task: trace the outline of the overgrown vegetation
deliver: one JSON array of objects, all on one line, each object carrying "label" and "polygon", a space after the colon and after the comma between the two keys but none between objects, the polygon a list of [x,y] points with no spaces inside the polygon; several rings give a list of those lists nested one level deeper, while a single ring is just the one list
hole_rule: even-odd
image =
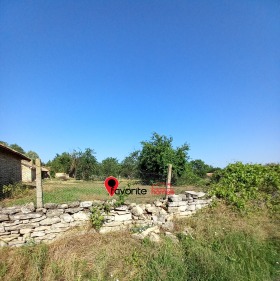
[{"label": "overgrown vegetation", "polygon": [[2,189],[2,192],[0,192],[0,198],[23,198],[29,195],[30,193],[30,186],[27,185],[20,182],[13,184],[4,185]]},{"label": "overgrown vegetation", "polygon": [[280,164],[274,164],[265,165],[255,164],[244,164],[240,162],[228,165],[225,169],[217,171],[213,176],[210,191],[211,194],[224,199],[229,203],[241,210],[249,209],[251,207],[258,207],[262,204],[265,204],[275,211],[279,211],[280,195]]},{"label": "overgrown vegetation", "polygon": [[105,219],[102,213],[104,212],[104,209],[102,205],[98,205],[96,206],[92,206],[91,211],[90,218],[92,226],[97,230],[99,230],[105,221]]}]

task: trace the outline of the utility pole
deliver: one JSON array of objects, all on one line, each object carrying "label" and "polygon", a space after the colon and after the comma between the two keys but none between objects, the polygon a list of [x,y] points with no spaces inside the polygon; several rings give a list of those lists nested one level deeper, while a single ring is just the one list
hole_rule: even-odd
[{"label": "utility pole", "polygon": [[36,170],[36,196],[37,208],[43,208],[43,194],[42,185],[41,168],[41,161],[38,157],[35,162]]},{"label": "utility pole", "polygon": [[165,199],[167,199],[167,197],[170,191],[171,183],[172,168],[172,164],[168,164],[168,171],[167,175],[166,188]]}]

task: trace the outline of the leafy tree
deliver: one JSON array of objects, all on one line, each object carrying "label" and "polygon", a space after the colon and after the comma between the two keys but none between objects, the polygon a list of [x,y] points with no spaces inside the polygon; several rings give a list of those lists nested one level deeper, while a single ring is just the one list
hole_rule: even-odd
[{"label": "leafy tree", "polygon": [[97,162],[96,157],[92,154],[94,154],[94,151],[92,149],[88,148],[84,150],[86,151],[77,155],[79,155],[79,157],[75,159],[76,161],[76,177],[77,179],[90,180],[97,171]]},{"label": "leafy tree", "polygon": [[51,161],[51,171],[55,172],[53,173],[61,172],[69,174],[72,162],[72,158],[70,154],[66,152],[61,153],[63,154],[56,154],[55,158]]},{"label": "leafy tree", "polygon": [[140,176],[143,181],[147,183],[154,182],[165,182],[167,175],[167,168],[169,163],[172,164],[172,179],[173,185],[177,181],[179,177],[183,174],[188,157],[187,154],[189,147],[186,143],[180,147],[174,149],[172,145],[173,138],[171,137],[162,136],[156,133],[152,134],[151,141],[145,141],[141,142],[142,146],[142,149],[139,156],[139,168]]},{"label": "leafy tree", "polygon": [[108,157],[102,161],[101,166],[103,176],[107,177],[108,176],[113,176],[117,177],[119,175],[120,171],[120,165],[117,159],[116,158]]},{"label": "leafy tree", "polygon": [[15,150],[20,153],[25,154],[25,152],[23,148],[16,144],[11,144],[9,147]]},{"label": "leafy tree", "polygon": [[0,144],[2,144],[6,146],[9,146],[7,142],[1,141],[0,140]]},{"label": "leafy tree", "polygon": [[189,162],[190,165],[194,174],[202,178],[204,178],[208,172],[213,171],[214,168],[212,166],[208,165],[203,161],[199,159],[195,160],[193,160]]},{"label": "leafy tree", "polygon": [[135,151],[131,153],[130,154],[130,155],[126,157],[125,158],[122,162],[121,165],[121,172],[120,172],[123,177],[130,178],[136,178],[139,173],[138,172],[138,160],[140,151]]},{"label": "leafy tree", "polygon": [[38,159],[39,157],[39,156],[36,152],[29,150],[31,151],[29,151],[26,153],[25,154],[26,156],[33,160],[33,163],[37,157]]}]

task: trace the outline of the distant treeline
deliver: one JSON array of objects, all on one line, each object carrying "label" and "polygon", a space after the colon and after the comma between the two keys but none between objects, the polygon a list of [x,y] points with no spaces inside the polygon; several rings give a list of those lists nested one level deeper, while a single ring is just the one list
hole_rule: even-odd
[{"label": "distant treeline", "polygon": [[[144,183],[166,182],[167,170],[168,164],[172,164],[172,184],[193,184],[197,183],[205,178],[207,173],[213,172],[218,169],[206,164],[201,160],[190,160],[188,155],[189,147],[186,143],[179,147],[175,148],[172,146],[173,138],[153,133],[150,140],[141,142],[142,148],[129,154],[123,161],[119,162],[117,158],[109,157],[100,162],[98,162],[95,156],[95,152],[92,148],[87,148],[83,151],[74,150],[70,153],[66,152],[57,155],[51,160],[44,164],[50,168],[51,176],[54,177],[56,172],[63,172],[76,179],[88,180],[103,179],[108,176],[122,177],[130,179],[139,179]],[[39,157],[36,152],[30,151],[27,154],[18,144],[9,145],[4,142],[0,142],[26,155],[32,159]]]}]

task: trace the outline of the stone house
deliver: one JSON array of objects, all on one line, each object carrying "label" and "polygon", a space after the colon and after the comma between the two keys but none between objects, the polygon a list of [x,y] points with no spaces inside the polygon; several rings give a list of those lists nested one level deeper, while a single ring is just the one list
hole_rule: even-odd
[{"label": "stone house", "polygon": [[21,164],[22,170],[22,181],[27,183],[32,182],[36,179],[36,168],[34,164],[33,166],[32,160],[30,161],[22,160]]},{"label": "stone house", "polygon": [[[30,183],[36,180],[36,167],[32,160],[30,161],[22,160],[21,165],[22,163],[22,182],[29,183]],[[50,176],[49,169],[45,167],[41,167],[41,177],[42,179],[51,177]]]},{"label": "stone house", "polygon": [[0,144],[0,194],[2,189],[3,185],[5,185],[22,181],[22,167],[21,162],[22,160],[31,161],[31,159],[24,155],[2,144]]}]

